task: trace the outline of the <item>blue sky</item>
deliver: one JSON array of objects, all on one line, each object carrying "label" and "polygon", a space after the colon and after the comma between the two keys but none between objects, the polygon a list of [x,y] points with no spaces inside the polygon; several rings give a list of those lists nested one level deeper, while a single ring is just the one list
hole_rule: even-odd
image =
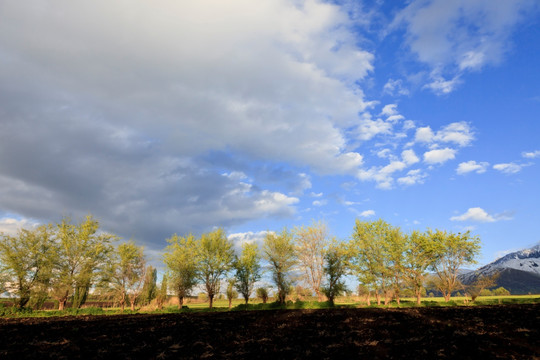
[{"label": "blue sky", "polygon": [[371,1],[200,0],[193,1],[4,1],[0,1],[0,231],[13,232],[19,227],[60,220],[64,215],[79,220],[91,212],[107,231],[138,241],[156,260],[171,234],[201,233],[222,225],[235,242],[258,240],[268,231],[326,221],[332,235],[347,240],[357,219],[370,220],[381,218],[405,230],[437,228],[456,232],[470,230],[482,239],[481,265],[507,252],[538,244],[540,184],[540,9],[536,1],[441,0],[397,2]]}]

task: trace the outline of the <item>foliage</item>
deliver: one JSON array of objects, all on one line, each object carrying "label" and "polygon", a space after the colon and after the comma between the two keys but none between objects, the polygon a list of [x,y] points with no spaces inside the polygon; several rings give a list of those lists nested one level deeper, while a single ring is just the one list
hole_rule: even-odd
[{"label": "foliage", "polygon": [[341,295],[346,289],[345,283],[343,282],[342,277],[347,273],[346,262],[346,251],[342,245],[334,242],[324,255],[325,264],[323,269],[326,276],[326,285],[322,287],[323,294],[328,298],[328,302],[332,305],[334,305],[334,301],[336,297]]},{"label": "foliage", "polygon": [[226,294],[229,305],[229,309],[231,309],[232,305],[232,301],[238,297],[238,293],[235,290],[236,281],[234,278],[230,278],[227,283],[228,283],[226,291]]},{"label": "foliage", "polygon": [[416,303],[420,306],[422,293],[426,292],[424,286],[428,269],[433,259],[434,246],[432,238],[426,234],[415,230],[410,233],[406,238],[405,252],[404,257],[404,278],[406,282],[413,290],[416,297]]},{"label": "foliage", "polygon": [[167,294],[168,288],[168,279],[167,274],[164,274],[162,278],[162,279],[159,291],[157,292],[156,301],[158,308],[161,309],[166,301],[168,297],[168,292]]},{"label": "foliage", "polygon": [[324,275],[324,267],[325,255],[328,247],[327,232],[327,226],[322,222],[313,222],[312,226],[295,228],[294,232],[295,236],[296,254],[300,268],[303,274],[303,280],[316,294],[320,302],[321,300],[321,288]]},{"label": "foliage", "polygon": [[242,252],[240,256],[235,259],[234,264],[236,283],[236,288],[244,298],[246,305],[254,288],[254,284],[259,280],[261,276],[260,257],[258,247],[256,243],[244,243],[242,247]]},{"label": "foliage", "polygon": [[198,243],[194,236],[190,234],[186,237],[180,237],[175,234],[170,238],[166,240],[169,244],[164,255],[164,262],[170,275],[171,285],[179,299],[179,307],[181,310],[185,297],[190,295],[193,288],[197,283],[197,279],[199,275],[198,248]]},{"label": "foliage", "polygon": [[267,303],[269,296],[268,291],[266,287],[260,287],[256,289],[256,294],[259,299],[265,304]]},{"label": "foliage", "polygon": [[156,281],[157,283],[157,270],[149,264],[145,272],[145,276],[143,286],[140,297],[139,296],[139,301],[141,305],[148,305],[157,295],[157,290],[158,292]]},{"label": "foliage", "polygon": [[439,230],[432,231],[428,230],[427,234],[431,239],[433,246],[432,261],[429,268],[435,273],[438,279],[435,284],[442,293],[446,301],[449,301],[452,293],[457,287],[461,285],[458,278],[459,270],[468,265],[476,263],[475,257],[478,255],[480,248],[480,242],[479,238],[475,236],[471,236],[470,231],[462,234],[458,233],[456,234]]},{"label": "foliage", "polygon": [[35,305],[39,305],[40,302],[46,294],[54,263],[56,259],[57,253],[54,247],[52,225],[43,225],[33,230],[21,229],[16,236],[0,235],[0,268],[4,278],[5,288],[17,296],[17,306],[21,308],[25,307],[32,298],[37,296],[39,299]]},{"label": "foliage", "polygon": [[98,233],[99,223],[90,215],[79,225],[71,224],[68,218],[63,219],[61,223],[57,225],[57,250],[51,283],[51,294],[59,303],[59,310],[63,310],[70,296],[74,295],[72,307],[79,308],[85,302],[89,289],[97,278],[104,273],[106,267],[110,262],[110,256],[113,250],[110,242],[117,237],[104,233]]},{"label": "foliage", "polygon": [[495,273],[491,275],[478,275],[475,280],[475,281],[470,284],[466,286],[466,290],[470,297],[472,301],[476,301],[476,298],[482,294],[484,290],[487,290],[487,288],[495,286],[498,278],[500,274],[499,273]]},{"label": "foliage", "polygon": [[379,290],[385,295],[385,305],[389,301],[393,290],[394,292],[399,291],[400,283],[402,279],[403,269],[403,263],[404,237],[399,229],[392,226],[381,219],[376,221],[364,222],[357,220],[349,246],[349,266],[358,279],[360,283],[364,285],[370,290],[374,290],[379,304]]},{"label": "foliage", "polygon": [[111,279],[112,285],[121,307],[123,311],[127,302],[128,298],[133,312],[136,299],[140,294],[145,277],[145,271],[146,263],[143,248],[135,245],[133,240],[119,245],[113,261],[111,265],[112,269]]},{"label": "foliage", "polygon": [[218,230],[203,234],[200,240],[198,250],[198,257],[200,269],[199,276],[205,287],[209,300],[209,308],[212,308],[214,296],[219,293],[221,277],[225,275],[231,268],[234,260],[234,252],[232,242],[227,239],[223,229],[216,229]]},{"label": "foliage", "polygon": [[273,280],[277,288],[278,303],[284,304],[287,295],[289,294],[292,283],[290,276],[290,272],[297,263],[295,248],[292,235],[285,227],[280,234],[268,232],[264,240],[263,252],[263,256],[270,264]]}]

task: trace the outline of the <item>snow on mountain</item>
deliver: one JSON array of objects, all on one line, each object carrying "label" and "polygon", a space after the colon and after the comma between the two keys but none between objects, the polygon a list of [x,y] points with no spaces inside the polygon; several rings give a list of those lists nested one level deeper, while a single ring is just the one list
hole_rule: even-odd
[{"label": "snow on mountain", "polygon": [[532,248],[520,250],[506,255],[489,264],[486,265],[476,270],[460,276],[460,279],[465,285],[473,281],[479,276],[483,276],[490,275],[496,272],[500,272],[506,269],[510,269],[522,271],[536,275],[536,276],[540,276],[540,243]]}]

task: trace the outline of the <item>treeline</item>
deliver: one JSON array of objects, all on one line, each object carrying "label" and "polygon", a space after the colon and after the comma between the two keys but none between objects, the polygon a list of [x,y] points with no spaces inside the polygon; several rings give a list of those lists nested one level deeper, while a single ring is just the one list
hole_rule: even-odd
[{"label": "treeline", "polygon": [[[323,222],[315,222],[310,225],[267,233],[261,248],[255,243],[244,243],[239,254],[235,254],[233,242],[228,239],[223,229],[217,229],[197,237],[193,235],[182,236],[174,235],[169,239],[163,255],[166,270],[158,290],[156,269],[147,265],[143,249],[130,241],[113,245],[119,240],[116,236],[99,231],[99,223],[90,216],[79,224],[72,224],[68,218],[55,225],[43,225],[34,229],[21,229],[16,236],[0,235],[0,291],[8,291],[17,296],[17,306],[39,308],[48,297],[58,300],[59,309],[63,309],[69,301],[72,307],[79,307],[84,304],[90,292],[113,300],[123,308],[129,303],[132,309],[138,304],[146,304],[156,297],[158,306],[162,305],[169,292],[174,292],[182,306],[186,298],[197,288],[203,287],[212,308],[215,297],[224,289],[229,303],[240,295],[246,304],[254,293],[266,301],[270,290],[264,287],[254,288],[265,271],[270,273],[277,302],[284,303],[296,284],[303,284],[309,293],[321,301],[325,298],[331,303],[347,290],[344,281],[346,275],[353,275],[359,281],[359,293],[365,294],[368,303],[373,295],[379,304],[394,299],[399,303],[403,290],[414,293],[419,303],[427,285],[441,292],[447,301],[455,291],[462,288],[458,278],[459,270],[474,263],[480,249],[480,239],[467,232],[458,234],[440,230],[414,231],[406,233],[382,220],[372,221],[357,220],[349,241],[340,241],[330,237]],[[469,287],[470,292],[480,292],[494,283],[484,279]]]}]

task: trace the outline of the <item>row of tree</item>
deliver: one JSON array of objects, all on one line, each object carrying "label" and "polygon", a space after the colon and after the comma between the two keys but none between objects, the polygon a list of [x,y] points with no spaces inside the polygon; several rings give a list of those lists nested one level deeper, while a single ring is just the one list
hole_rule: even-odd
[{"label": "row of tree", "polygon": [[[136,303],[145,304],[156,297],[159,306],[164,303],[169,290],[179,297],[180,307],[199,285],[206,291],[210,308],[223,283],[227,283],[226,296],[231,299],[239,294],[247,304],[264,271],[270,272],[277,302],[284,303],[295,283],[301,283],[321,301],[324,296],[331,302],[346,290],[344,278],[348,274],[356,277],[369,302],[370,296],[375,294],[378,304],[384,298],[385,303],[394,298],[399,302],[401,289],[413,289],[419,303],[430,273],[435,274],[430,280],[443,294],[447,301],[459,285],[459,269],[474,263],[480,248],[480,240],[469,233],[452,233],[438,230],[414,231],[408,234],[382,220],[368,222],[357,220],[352,235],[348,241],[340,241],[329,237],[325,223],[319,222],[289,230],[285,228],[279,232],[267,232],[261,248],[255,243],[243,243],[240,254],[235,254],[234,245],[221,228],[199,236],[189,235],[182,237],[175,234],[169,240],[163,258],[166,270],[159,290],[156,284],[157,270],[147,265],[143,249],[130,241],[114,245],[119,240],[116,236],[99,231],[99,223],[89,215],[81,224],[72,224],[68,218],[55,225],[43,225],[33,229],[21,229],[16,236],[0,235],[0,291],[7,290],[16,295],[18,307],[30,306],[39,308],[47,298],[51,297],[58,301],[59,309],[63,309],[70,300],[72,307],[80,307],[86,300],[91,290],[96,294],[115,300],[123,309],[129,302],[133,310]],[[260,297],[269,297],[265,288],[259,288]]]},{"label": "row of tree", "polygon": [[480,240],[469,232],[457,234],[439,230],[422,232],[414,231],[408,234],[382,220],[367,222],[357,220],[350,241],[344,242],[329,238],[325,225],[319,222],[307,227],[296,228],[291,231],[285,228],[280,233],[268,232],[260,250],[256,243],[244,243],[240,255],[234,255],[233,245],[227,238],[223,230],[219,229],[196,238],[192,234],[185,237],[174,236],[170,238],[164,259],[171,278],[172,288],[180,300],[180,306],[197,284],[204,285],[211,307],[215,295],[219,292],[220,282],[228,274],[232,276],[228,289],[235,287],[247,303],[263,269],[260,264],[263,259],[275,285],[276,301],[283,303],[297,280],[302,281],[320,301],[324,295],[331,302],[345,290],[344,276],[349,274],[357,278],[369,301],[371,293],[375,295],[378,303],[384,298],[385,304],[394,297],[399,304],[401,288],[413,289],[419,303],[430,273],[436,275],[430,277],[430,283],[439,290],[447,302],[460,285],[458,277],[461,268],[473,264],[480,249]]},{"label": "row of tree", "polygon": [[133,310],[136,301],[148,301],[156,296],[156,270],[146,264],[143,248],[135,245],[132,241],[121,243],[115,247],[113,243],[119,240],[116,236],[99,231],[99,223],[89,215],[81,224],[72,224],[69,218],[57,224],[42,225],[34,229],[20,229],[16,236],[0,235],[0,292],[8,291],[17,296],[17,307],[41,308],[46,299],[52,298],[57,301],[59,310],[63,310],[69,302],[72,308],[78,308],[86,302],[91,289],[106,299],[113,299],[123,308],[129,302]]}]

